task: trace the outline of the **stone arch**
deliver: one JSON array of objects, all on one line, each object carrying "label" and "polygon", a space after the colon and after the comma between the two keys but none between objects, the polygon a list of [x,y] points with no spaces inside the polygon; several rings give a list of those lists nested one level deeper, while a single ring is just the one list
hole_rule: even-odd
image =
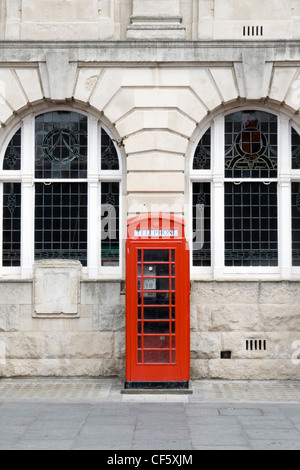
[{"label": "stone arch", "polygon": [[29,103],[25,106],[17,111],[13,112],[6,122],[1,124],[0,135],[0,158],[2,154],[8,144],[10,139],[22,124],[23,120],[30,115],[37,115],[56,110],[67,110],[81,113],[94,118],[98,120],[108,131],[111,137],[117,142],[119,142],[118,146],[120,158],[122,158],[123,165],[125,161],[125,153],[121,137],[114,126],[104,114],[95,108],[85,103],[73,99],[67,100],[61,103],[46,99],[42,99],[33,103]]}]

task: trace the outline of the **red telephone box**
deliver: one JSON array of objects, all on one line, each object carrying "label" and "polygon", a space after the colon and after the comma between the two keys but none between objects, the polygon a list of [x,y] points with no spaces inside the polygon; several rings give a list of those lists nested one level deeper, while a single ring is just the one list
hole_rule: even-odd
[{"label": "red telephone box", "polygon": [[147,214],[128,220],[128,236],[126,246],[126,375],[125,388],[188,388],[190,375],[190,304],[189,249],[184,233],[184,221],[180,218],[164,214]]}]

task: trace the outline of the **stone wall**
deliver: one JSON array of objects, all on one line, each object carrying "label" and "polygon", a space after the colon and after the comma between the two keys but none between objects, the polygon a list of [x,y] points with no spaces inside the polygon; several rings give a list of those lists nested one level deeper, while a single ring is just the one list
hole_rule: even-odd
[{"label": "stone wall", "polygon": [[71,0],[0,0],[0,38],[7,40],[122,40],[127,38],[144,39],[179,39],[198,40],[233,39],[237,40],[268,39],[296,39],[300,37],[300,9],[298,0],[227,0]]},{"label": "stone wall", "polygon": [[34,318],[33,291],[33,284],[30,280],[22,282],[0,282],[0,376],[101,376],[124,375],[125,335],[125,297],[121,292],[121,282],[81,282],[81,302],[78,306],[79,314],[77,318],[60,318],[48,315],[47,318]]},{"label": "stone wall", "polygon": [[[193,281],[192,285],[191,302],[191,379],[229,379],[236,380],[253,379],[257,380],[278,379],[300,380],[300,366],[298,356],[300,352],[300,322],[299,318],[300,284],[296,282],[203,282]],[[123,379],[125,372],[125,296],[120,282],[82,281],[81,286],[81,301],[78,318],[33,318],[33,285],[31,281],[15,282],[0,282],[0,377],[21,376],[109,376],[116,375]],[[220,359],[223,352],[231,352],[231,359]]]},{"label": "stone wall", "polygon": [[[300,341],[300,319],[299,315],[300,293],[300,284],[296,282],[193,282],[191,300],[191,337],[192,377],[197,378],[230,379],[234,380],[255,379],[295,379],[300,380],[300,367],[298,358]],[[221,352],[231,352],[231,359],[221,359]]]}]

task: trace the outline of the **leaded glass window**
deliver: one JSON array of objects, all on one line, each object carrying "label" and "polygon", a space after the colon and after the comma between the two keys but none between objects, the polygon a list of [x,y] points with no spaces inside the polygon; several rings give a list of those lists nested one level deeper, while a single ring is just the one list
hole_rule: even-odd
[{"label": "leaded glass window", "polygon": [[193,183],[193,266],[202,266],[202,267],[211,265],[211,204],[210,183]]},{"label": "leaded glass window", "polygon": [[[278,120],[276,116],[269,113],[258,111],[242,111],[225,116],[225,178],[235,178],[235,183],[225,183],[225,266],[278,266],[278,225],[277,202],[277,183],[263,182],[263,179],[277,178],[278,130]],[[262,180],[261,183],[249,181],[254,178]]]},{"label": "leaded glass window", "polygon": [[102,128],[101,133],[101,169],[104,170],[119,170],[119,161],[117,152],[113,141],[106,131]]},{"label": "leaded glass window", "polygon": [[300,182],[293,182],[292,185],[292,258],[293,266],[300,266]]},{"label": "leaded glass window", "polygon": [[[280,168],[287,168],[287,162],[279,166],[279,148],[284,148],[280,139],[285,133],[279,131],[279,126],[286,125],[287,121],[271,113],[255,110],[243,110],[219,117],[213,121],[211,128],[204,133],[197,146],[193,157],[191,173],[192,201],[193,206],[192,211],[193,266],[201,269],[201,273],[206,276],[213,274],[218,276],[233,274],[242,269],[242,273],[249,272],[252,276],[259,269],[263,272],[275,273],[279,266],[279,241],[285,239],[283,232],[283,221],[287,219],[285,215],[279,219],[279,204],[286,199],[286,185],[279,185]],[[293,130],[292,142],[294,159],[298,158],[300,140],[298,134]],[[289,152],[286,146],[285,161]],[[295,214],[294,225],[298,223]]]},{"label": "leaded glass window", "polygon": [[209,128],[203,136],[200,141],[196,149],[194,156],[193,165],[193,169],[196,170],[209,170],[211,167],[211,128]]},{"label": "leaded glass window", "polygon": [[225,116],[225,176],[229,178],[277,178],[278,139],[278,130],[277,117],[269,113],[258,111],[242,111]]},{"label": "leaded glass window", "polygon": [[119,228],[120,194],[120,184],[111,182],[109,183],[102,183],[101,188],[101,203],[102,209],[101,220],[102,224],[101,235],[102,240],[101,249],[102,266],[119,266],[119,252],[120,232]]},{"label": "leaded glass window", "polygon": [[21,169],[21,129],[19,129],[14,135],[10,141],[7,148],[4,156],[3,165],[3,170],[12,170],[16,171]]},{"label": "leaded glass window", "polygon": [[272,183],[267,185],[263,183],[245,182],[240,184],[228,183],[225,184],[225,266],[277,266],[278,262],[278,238],[277,231],[278,227],[277,210],[277,183]]},{"label": "leaded glass window", "polygon": [[20,266],[21,254],[21,183],[3,183],[3,223],[2,227],[3,241],[2,262],[4,267],[16,267]]},{"label": "leaded glass window", "polygon": [[291,133],[292,143],[292,169],[300,169],[300,136],[297,131],[293,128],[292,129]]},{"label": "leaded glass window", "polygon": [[87,117],[83,115],[73,112],[61,111],[57,111],[39,115],[35,121],[35,140],[36,144],[35,155],[35,178],[40,179],[65,178],[87,178]]},{"label": "leaded glass window", "polygon": [[3,150],[0,173],[0,268],[19,268],[19,270],[9,270],[7,274],[16,273],[31,277],[34,260],[49,259],[62,259],[79,260],[84,267],[83,274],[93,278],[106,273],[120,277],[120,200],[122,176],[119,158],[120,146],[96,118],[70,110],[59,110],[44,113],[37,116],[29,115],[24,118],[24,125],[18,129]]},{"label": "leaded glass window", "polygon": [[87,184],[83,183],[54,183],[47,185],[40,183],[36,183],[35,192],[35,259],[75,259],[81,261],[83,266],[87,266],[87,203],[88,199],[87,188]]}]

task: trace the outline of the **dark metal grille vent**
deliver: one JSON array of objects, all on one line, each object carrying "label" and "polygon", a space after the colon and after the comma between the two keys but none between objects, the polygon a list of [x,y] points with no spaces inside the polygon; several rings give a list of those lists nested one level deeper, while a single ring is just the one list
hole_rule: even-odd
[{"label": "dark metal grille vent", "polygon": [[263,26],[243,26],[243,36],[263,36]]},{"label": "dark metal grille vent", "polygon": [[260,340],[257,339],[253,340],[246,340],[246,350],[249,351],[266,351],[267,347],[266,340]]}]

